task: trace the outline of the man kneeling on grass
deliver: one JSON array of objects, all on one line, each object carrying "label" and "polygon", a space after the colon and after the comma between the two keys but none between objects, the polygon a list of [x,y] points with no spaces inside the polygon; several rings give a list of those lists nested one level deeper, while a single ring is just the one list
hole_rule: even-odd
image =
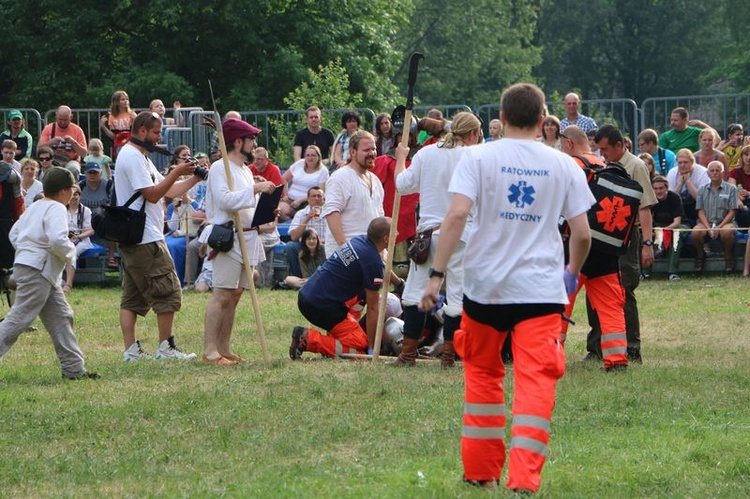
[{"label": "man kneeling on grass", "polygon": [[7,317],[0,324],[0,360],[36,317],[40,317],[50,336],[61,364],[63,378],[69,379],[100,378],[98,373],[85,371],[83,356],[73,330],[73,310],[67,302],[61,286],[61,275],[65,265],[74,263],[76,256],[75,246],[68,238],[68,216],[66,207],[72,196],[72,187],[77,183],[71,172],[63,168],[55,167],[46,174],[43,181],[44,199],[34,202],[10,231],[10,241],[16,249],[14,271],[17,288],[15,301]]},{"label": "man kneeling on grass", "polygon": [[[291,360],[299,359],[304,351],[319,353],[331,357],[344,353],[363,353],[373,348],[379,312],[379,291],[383,281],[384,266],[380,253],[388,246],[391,218],[379,217],[370,221],[366,236],[356,236],[339,247],[309,279],[299,293],[297,306],[305,318],[315,325],[326,330],[326,335],[314,329],[298,326],[294,328],[289,353]],[[350,304],[357,301],[359,295],[364,289],[367,308],[365,332],[350,310]]]}]

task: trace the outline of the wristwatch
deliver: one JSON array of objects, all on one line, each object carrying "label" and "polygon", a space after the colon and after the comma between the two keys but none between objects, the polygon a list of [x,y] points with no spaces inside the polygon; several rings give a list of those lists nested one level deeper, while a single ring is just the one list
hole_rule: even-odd
[{"label": "wristwatch", "polygon": [[649,247],[653,246],[653,241],[649,239],[648,240],[644,240],[642,244],[645,246]]},{"label": "wristwatch", "polygon": [[430,268],[428,274],[429,278],[436,277],[441,278],[441,279],[445,277],[445,272],[443,271],[438,271],[433,268]]}]

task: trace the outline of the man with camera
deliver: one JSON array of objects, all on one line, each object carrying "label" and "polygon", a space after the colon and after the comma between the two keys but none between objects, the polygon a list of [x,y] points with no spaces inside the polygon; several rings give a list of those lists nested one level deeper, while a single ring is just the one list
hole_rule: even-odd
[{"label": "man with camera", "polygon": [[[123,267],[123,291],[120,307],[120,324],[126,349],[123,356],[126,363],[153,358],[142,350],[135,333],[137,315],[144,316],[152,308],[157,315],[160,343],[156,354],[156,359],[191,360],[197,355],[183,353],[176,346],[172,333],[174,313],[181,308],[181,288],[163,235],[164,215],[162,198],[166,196],[173,198],[181,195],[198,183],[201,179],[197,174],[195,162],[188,161],[179,163],[165,177],[161,175],[147,155],[161,139],[162,121],[156,113],[145,111],[138,114],[133,123],[131,140],[122,147],[116,161],[117,177],[115,188],[118,204],[124,205],[137,191],[141,194],[129,207],[139,211],[145,202],[146,221],[142,241],[136,245],[119,246]],[[184,180],[178,180],[182,175],[196,175]]]},{"label": "man with camera", "polygon": [[[227,159],[234,189],[230,191],[227,170],[221,159],[214,163],[210,169],[206,201],[206,215],[208,223],[214,226],[225,224],[234,219],[233,213],[237,212],[241,221],[250,265],[255,266],[266,257],[258,232],[252,225],[256,204],[256,194],[263,192],[270,194],[276,189],[274,183],[267,181],[255,183],[251,169],[244,165],[252,161],[257,137],[262,131],[239,119],[231,118],[223,121],[222,128],[227,150]],[[232,248],[225,252],[217,252],[213,260],[213,293],[207,306],[205,317],[204,344],[204,353],[201,362],[218,365],[233,365],[243,360],[231,350],[231,335],[236,308],[244,290],[250,287],[239,242],[235,240]]]}]

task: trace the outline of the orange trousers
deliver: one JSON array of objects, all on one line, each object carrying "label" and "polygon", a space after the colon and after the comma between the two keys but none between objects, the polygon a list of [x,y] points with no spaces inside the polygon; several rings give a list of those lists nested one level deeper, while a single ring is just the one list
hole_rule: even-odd
[{"label": "orange trousers", "polygon": [[[565,355],[559,340],[561,329],[561,317],[559,313],[536,317],[519,322],[512,330],[512,344],[515,384],[507,485],[509,489],[523,488],[536,492],[540,484],[540,475],[547,456],[551,417],[555,401],[556,383],[565,373]],[[502,346],[509,332],[497,330],[491,326],[473,320],[464,310],[460,329],[455,332],[454,343],[456,351],[463,359],[465,382],[465,400],[461,446],[465,480],[499,480],[505,461],[505,445],[504,438],[506,418],[503,382],[505,371],[501,356]]]},{"label": "orange trousers", "polygon": [[355,316],[349,313],[345,319],[334,326],[334,328],[324,334],[312,328],[307,328],[307,343],[306,350],[310,352],[319,353],[331,357],[335,357],[342,353],[366,353],[368,348],[368,340],[367,335],[360,325]]},{"label": "orange trousers", "polygon": [[[569,296],[569,303],[565,310],[565,316],[570,317],[572,313],[577,295],[585,284],[588,298],[599,319],[602,332],[601,339],[601,348],[605,369],[619,363],[627,366],[627,342],[624,310],[625,294],[617,273],[608,274],[590,279],[580,273],[578,287],[575,293]],[[562,334],[561,338],[564,344],[567,335],[568,323],[564,322],[562,328]]]}]

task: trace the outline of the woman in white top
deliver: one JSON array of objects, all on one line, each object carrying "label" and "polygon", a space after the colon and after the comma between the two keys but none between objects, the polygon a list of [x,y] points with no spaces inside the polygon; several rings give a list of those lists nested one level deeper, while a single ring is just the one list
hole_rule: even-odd
[{"label": "woman in white top", "polygon": [[37,195],[41,193],[43,189],[42,182],[36,179],[36,175],[39,168],[39,165],[36,160],[29,158],[25,158],[21,160],[21,174],[22,178],[21,183],[21,190],[25,200],[25,206],[28,208],[34,200]]},{"label": "woman in white top", "polygon": [[316,145],[310,145],[305,150],[304,157],[292,164],[282,177],[284,188],[279,206],[281,221],[292,219],[297,210],[304,208],[307,204],[307,191],[314,186],[318,186],[323,190],[330,174],[323,164],[321,151]]},{"label": "woman in white top", "polygon": [[[68,236],[70,240],[76,247],[76,259],[84,252],[93,247],[90,237],[94,234],[94,230],[91,224],[91,210],[80,203],[81,193],[80,185],[74,184],[72,190],[72,198],[67,206],[68,214]],[[72,289],[75,272],[75,263],[72,265],[66,265],[66,283],[63,287],[63,291],[67,292]]]}]

